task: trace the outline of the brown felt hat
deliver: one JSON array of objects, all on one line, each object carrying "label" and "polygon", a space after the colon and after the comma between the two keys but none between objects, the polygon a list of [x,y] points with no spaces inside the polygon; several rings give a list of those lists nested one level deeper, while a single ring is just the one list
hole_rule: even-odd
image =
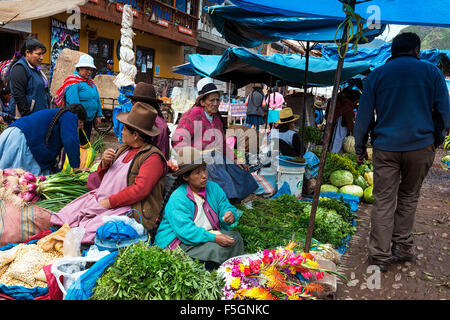
[{"label": "brown felt hat", "polygon": [[149,136],[157,136],[162,132],[155,125],[155,121],[157,116],[157,112],[155,108],[154,108],[148,104],[142,102],[138,102],[132,106],[130,112],[123,112],[116,115],[117,120],[133,128],[138,131],[143,133]]},{"label": "brown felt hat", "polygon": [[178,164],[179,169],[173,173],[176,177],[192,171],[206,164],[205,163],[202,158],[202,154],[199,150],[189,146],[187,146],[179,149],[176,155],[176,159]]},{"label": "brown felt hat", "polygon": [[150,84],[143,82],[138,82],[135,87],[132,95],[125,95],[127,98],[132,99],[137,101],[162,103],[163,101],[157,98],[156,91],[155,87],[151,84]]}]

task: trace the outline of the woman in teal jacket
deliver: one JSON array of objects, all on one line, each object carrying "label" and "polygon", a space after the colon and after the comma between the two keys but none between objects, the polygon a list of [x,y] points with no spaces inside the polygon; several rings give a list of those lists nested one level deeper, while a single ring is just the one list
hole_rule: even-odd
[{"label": "woman in teal jacket", "polygon": [[[73,75],[67,78],[64,85],[65,99],[66,105],[75,104],[80,104],[85,108],[87,115],[87,119],[84,125],[84,130],[89,141],[90,139],[94,120],[99,123],[102,115],[102,106],[98,90],[91,78],[93,73],[96,69],[91,56],[87,55],[81,56],[77,65],[75,66],[76,70]],[[80,142],[83,146],[87,142],[82,132],[80,135]]]},{"label": "woman in teal jacket", "polygon": [[[225,193],[217,183],[208,180],[208,174],[205,162],[194,161],[182,162],[178,170],[174,173],[180,186],[172,193],[164,209],[163,217],[155,237],[155,245],[164,248],[174,249],[178,246],[192,258],[205,262],[207,267],[216,267],[230,258],[244,254],[244,246],[242,238],[238,231],[230,231],[230,225],[236,221],[236,209],[228,200]],[[179,155],[190,153],[189,159],[197,158],[196,152],[192,147],[186,147],[179,151]]]}]

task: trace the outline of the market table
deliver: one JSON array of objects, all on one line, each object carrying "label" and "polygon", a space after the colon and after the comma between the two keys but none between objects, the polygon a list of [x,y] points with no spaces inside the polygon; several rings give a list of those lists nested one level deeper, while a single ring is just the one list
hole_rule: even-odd
[{"label": "market table", "polygon": [[221,102],[220,106],[219,107],[219,112],[227,113],[231,118],[235,119],[239,118],[241,124],[246,115],[247,108],[244,102],[235,103],[231,103]]}]

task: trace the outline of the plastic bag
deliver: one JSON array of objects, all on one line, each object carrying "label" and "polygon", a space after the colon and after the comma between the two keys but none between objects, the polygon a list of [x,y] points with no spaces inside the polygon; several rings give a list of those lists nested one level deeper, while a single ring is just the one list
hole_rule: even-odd
[{"label": "plastic bag", "polygon": [[81,242],[85,233],[85,229],[80,227],[76,227],[71,229],[67,232],[64,240],[62,252],[63,252],[64,257],[76,257],[80,256],[80,250]]},{"label": "plastic bag", "polygon": [[[54,262],[51,267],[51,272],[55,277],[59,288],[63,294],[63,300],[67,293],[68,288],[83,274],[90,268],[87,266],[89,262],[96,262],[110,253],[107,251],[98,251],[94,253],[83,257],[68,257],[62,258]],[[63,280],[59,279],[62,275]]]}]

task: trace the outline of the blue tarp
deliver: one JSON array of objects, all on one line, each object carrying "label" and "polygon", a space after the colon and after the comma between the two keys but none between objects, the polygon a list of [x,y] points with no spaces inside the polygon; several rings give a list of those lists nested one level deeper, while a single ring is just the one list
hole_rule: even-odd
[{"label": "blue tarp", "polygon": [[[375,68],[385,64],[391,55],[391,49],[392,43],[386,43],[378,48],[358,48],[356,53],[352,50],[348,51],[345,57],[345,62],[358,62],[365,61],[370,63],[372,68]],[[421,59],[437,66],[440,64],[442,59],[450,60],[450,50],[444,50],[432,49],[430,50],[421,50]],[[322,49],[322,55],[324,59],[336,62],[339,58],[338,51],[338,47],[335,45],[325,45]]]},{"label": "blue tarp", "polygon": [[[379,19],[379,23],[386,24],[413,25],[420,25],[450,27],[450,0],[444,0],[372,0],[356,4],[355,11],[364,19]],[[345,16],[342,2],[335,0],[322,0],[318,1],[302,0],[238,0],[231,0],[232,3],[246,10],[293,16],[299,15],[304,16],[318,17],[342,20]]]},{"label": "blue tarp", "polygon": [[[222,56],[212,56],[195,54],[189,55],[190,64],[192,69],[202,75],[226,82],[231,81],[239,87],[245,86],[250,83],[263,83],[270,85],[279,80],[288,85],[296,86],[303,85],[306,59],[303,55],[295,54],[281,54],[277,53],[270,55],[263,55],[254,53],[244,48],[227,48]],[[308,84],[311,86],[329,86],[333,85],[336,68],[336,63],[322,58],[310,57],[308,73]],[[369,69],[370,63],[363,61],[356,62],[345,62],[342,74],[341,81],[344,82],[353,77]],[[218,57],[220,57],[218,62],[214,64]],[[183,68],[187,71],[187,65]]]},{"label": "blue tarp", "polygon": [[[337,35],[337,39],[342,38],[342,30],[336,35],[336,32],[343,19],[330,19],[279,15],[248,11],[236,6],[229,5],[227,6],[216,6],[205,8],[208,12],[216,28],[228,42],[242,47],[253,48],[259,46],[264,43],[276,42],[282,40],[292,40],[322,42],[334,42]],[[379,29],[365,29],[364,34],[367,38],[369,42],[384,31],[385,26]],[[356,24],[354,27],[356,33]]]}]

